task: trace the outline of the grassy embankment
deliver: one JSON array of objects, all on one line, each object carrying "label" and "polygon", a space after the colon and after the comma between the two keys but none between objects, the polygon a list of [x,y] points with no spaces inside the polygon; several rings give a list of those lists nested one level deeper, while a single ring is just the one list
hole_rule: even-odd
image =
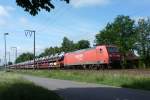
[{"label": "grassy embankment", "polygon": [[79,71],[65,70],[50,70],[52,71],[44,70],[35,70],[37,71],[31,70],[18,70],[17,72],[24,74],[34,75],[44,77],[59,79],[70,80],[80,81],[82,82],[95,83],[109,85],[121,87],[132,88],[137,89],[150,90],[150,71],[146,71],[132,70],[114,70],[96,71],[85,71],[77,70]]},{"label": "grassy embankment", "polygon": [[12,73],[0,72],[0,100],[62,100],[61,98],[54,93],[50,91],[40,87],[36,86],[32,83],[24,80],[17,74]]}]

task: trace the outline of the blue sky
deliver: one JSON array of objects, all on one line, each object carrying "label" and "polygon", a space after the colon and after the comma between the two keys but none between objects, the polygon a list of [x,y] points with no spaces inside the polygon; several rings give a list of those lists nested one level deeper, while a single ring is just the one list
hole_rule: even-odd
[{"label": "blue sky", "polygon": [[114,18],[118,15],[128,15],[132,18],[136,20],[139,18],[144,18],[148,16],[150,16],[149,6],[150,4],[150,0],[72,0],[70,4],[66,4],[65,2],[59,2],[59,0],[52,0],[55,4],[56,8],[49,13],[45,11],[40,12],[39,15],[38,15],[34,17],[30,15],[21,8],[16,5],[15,0],[0,0],[0,58],[3,59],[4,53],[4,46],[3,33],[9,32],[9,36],[7,36],[7,51],[11,51],[11,58],[13,61],[14,57],[14,52],[9,48],[13,46],[14,46],[18,47],[19,54],[23,52],[28,52],[26,51],[32,52],[33,50],[32,45],[33,47],[33,38],[25,37],[25,35],[24,30],[29,29],[37,30],[36,31],[36,42],[37,54],[43,51],[45,47],[56,46],[60,46],[62,41],[63,37],[66,36],[70,39],[76,42],[77,41],[83,39],[89,40],[91,42],[91,46],[93,44],[95,35],[97,33],[105,27],[108,22],[112,22]]}]

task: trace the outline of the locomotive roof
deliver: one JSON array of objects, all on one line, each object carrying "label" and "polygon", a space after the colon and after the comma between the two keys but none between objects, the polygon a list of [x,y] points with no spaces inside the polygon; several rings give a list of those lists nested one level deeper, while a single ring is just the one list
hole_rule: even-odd
[{"label": "locomotive roof", "polygon": [[97,47],[93,47],[91,48],[83,49],[71,52],[67,52],[70,53],[78,53],[83,52],[87,50],[95,49]]},{"label": "locomotive roof", "polygon": [[100,46],[113,47],[117,47],[114,45],[97,45],[97,46],[85,49],[77,50],[78,51],[68,52],[69,53],[76,53],[85,52],[83,51],[94,49],[99,46]]}]

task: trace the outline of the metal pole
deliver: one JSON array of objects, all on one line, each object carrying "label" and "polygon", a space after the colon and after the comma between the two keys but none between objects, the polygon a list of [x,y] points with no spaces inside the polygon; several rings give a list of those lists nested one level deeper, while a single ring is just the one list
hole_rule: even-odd
[{"label": "metal pole", "polygon": [[4,58],[5,62],[5,71],[6,69],[7,65],[7,61],[6,54],[7,56],[6,52],[6,48],[7,50],[6,46],[7,48],[6,43],[6,35],[8,35],[8,33],[4,33],[4,38],[5,50],[5,60]]},{"label": "metal pole", "polygon": [[15,50],[15,59],[17,59],[17,47],[12,47],[11,46],[12,50],[14,48]]},{"label": "metal pole", "polygon": [[35,48],[36,50],[35,45],[35,31],[33,31],[34,35],[34,70],[36,66],[35,65],[35,55],[36,57],[35,52]]},{"label": "metal pole", "polygon": [[0,65],[1,67],[1,62],[2,60],[0,58]]},{"label": "metal pole", "polygon": [[35,31],[33,30],[26,30],[24,31],[28,32],[32,34],[33,32],[34,38],[34,43],[33,45],[34,49],[33,47],[34,51],[33,49],[34,53],[34,69],[36,69],[35,62],[36,51],[36,47],[35,38],[36,38],[35,35]]},{"label": "metal pole", "polygon": [[17,54],[18,50],[17,52],[17,46],[16,49],[16,61],[17,59]]},{"label": "metal pole", "polygon": [[[17,46],[16,48],[16,58],[14,63],[16,64],[17,56]],[[16,66],[15,68],[17,69]]]},{"label": "metal pole", "polygon": [[5,70],[6,68],[6,63],[7,65],[6,56],[6,35],[4,35],[4,39],[5,45]]},{"label": "metal pole", "polygon": [[10,61],[10,52],[8,52],[9,58],[9,63]]}]

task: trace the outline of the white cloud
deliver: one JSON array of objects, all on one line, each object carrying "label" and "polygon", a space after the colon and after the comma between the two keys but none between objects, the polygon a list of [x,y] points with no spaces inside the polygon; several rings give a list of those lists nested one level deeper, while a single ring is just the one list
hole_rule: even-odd
[{"label": "white cloud", "polygon": [[14,9],[14,8],[10,6],[6,6],[0,5],[0,26],[2,26],[7,25],[8,19],[8,18],[10,15],[10,14]]},{"label": "white cloud", "polygon": [[109,4],[110,0],[71,0],[71,4],[75,7],[82,7],[91,6],[100,5],[104,5]]},{"label": "white cloud", "polygon": [[22,16],[19,20],[22,26],[23,25],[28,25],[29,22],[28,22],[27,18],[23,17]]},{"label": "white cloud", "polygon": [[8,17],[10,13],[10,11],[13,11],[14,9],[14,8],[10,6],[6,6],[0,5],[0,17]]},{"label": "white cloud", "polygon": [[6,8],[5,7],[0,5],[0,17],[4,17],[9,15],[9,14]]}]

